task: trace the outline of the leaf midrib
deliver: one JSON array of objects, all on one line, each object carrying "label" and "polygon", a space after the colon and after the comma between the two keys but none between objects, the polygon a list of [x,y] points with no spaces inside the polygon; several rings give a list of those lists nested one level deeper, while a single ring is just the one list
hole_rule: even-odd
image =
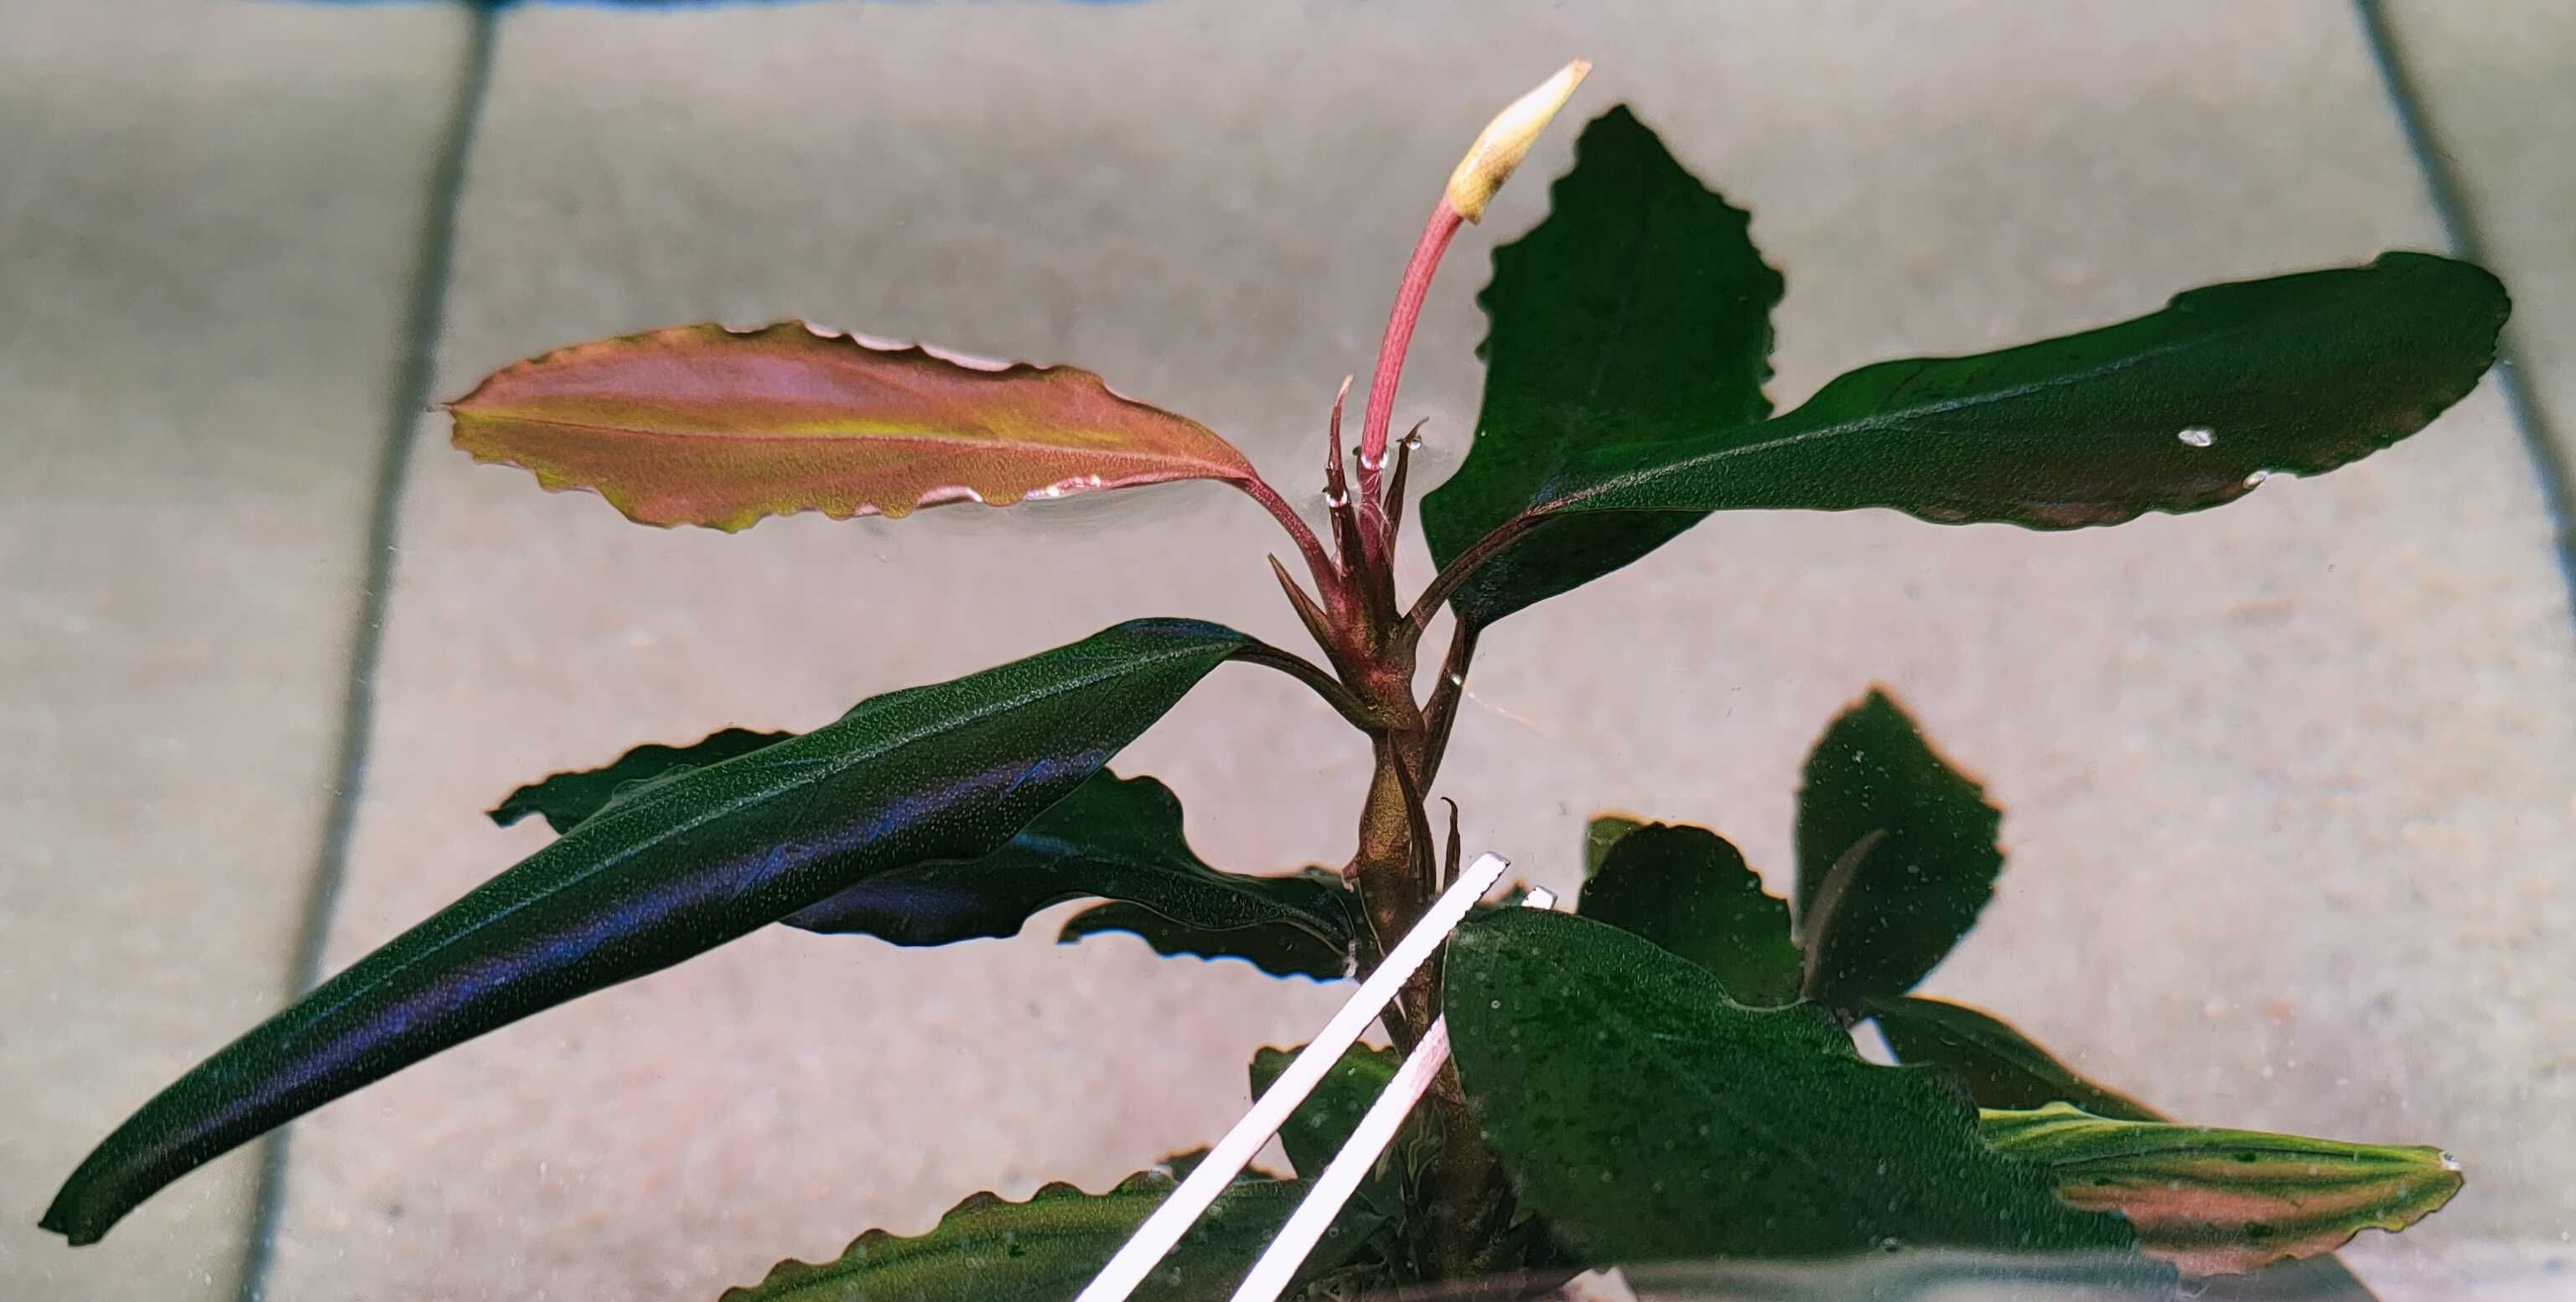
[{"label": "leaf midrib", "polygon": [[[2249,331],[2300,318],[2303,312],[2322,315],[2328,303],[2291,305],[2215,330],[2005,389],[1937,401],[1874,410],[1864,415],[1753,443],[1719,448],[1608,479],[1540,504],[1536,513],[1548,515],[1610,492],[1739,457],[1771,453],[1821,439],[1901,428],[1909,421],[2022,398],[2068,384],[2092,382],[2147,363],[2229,341]],[[1831,382],[1795,411],[1734,429],[1796,420],[1800,411],[1832,392]],[[1926,365],[1971,360],[1972,356],[1919,359]],[[2062,340],[2042,340],[1997,351],[2008,352]],[[2176,309],[2170,303],[2158,312],[2132,321],[2147,321]],[[1668,443],[1646,442],[1619,446],[1658,447]],[[2112,330],[2130,322],[2117,322],[2094,328]],[[1722,430],[1705,437],[1717,439],[1733,430]],[[1839,376],[1835,383],[1871,368]],[[2338,294],[2330,302],[2339,303],[2349,296]]]},{"label": "leaf midrib", "polygon": [[[823,774],[803,773],[793,779],[748,794],[631,845],[529,897],[507,905],[446,936],[325,1007],[311,1010],[297,1022],[300,1028],[313,1026],[433,957],[524,910],[550,900],[603,873],[610,872],[675,837],[755,807],[937,735],[1071,691],[1086,688],[1144,667],[1207,652],[1201,648],[1166,650],[1118,660],[1116,668],[1063,681],[1054,689],[1031,691],[905,732],[869,749],[832,757],[789,760],[798,767],[829,766]],[[552,849],[588,827],[601,827],[653,808],[671,798],[674,788],[667,788],[619,809],[609,809],[546,848]],[[818,737],[853,721],[846,717],[807,736]],[[750,759],[762,754],[756,751],[739,759]],[[784,767],[774,756],[769,764]]]},{"label": "leaf midrib", "polygon": [[470,420],[538,426],[597,435],[696,442],[768,442],[800,447],[837,443],[916,443],[966,447],[981,447],[1052,456],[1117,456],[1145,462],[1219,468],[1226,472],[1212,478],[1240,479],[1252,473],[1248,463],[1233,463],[1197,454],[1129,447],[1014,441],[1008,434],[973,437],[941,431],[855,432],[840,431],[801,436],[773,431],[727,432],[696,432],[680,429],[656,429],[493,411],[469,411],[461,414]]}]

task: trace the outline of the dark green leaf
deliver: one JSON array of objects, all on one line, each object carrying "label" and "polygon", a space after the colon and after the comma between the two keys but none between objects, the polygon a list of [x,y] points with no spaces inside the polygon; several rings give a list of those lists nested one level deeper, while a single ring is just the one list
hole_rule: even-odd
[{"label": "dark green leaf", "polygon": [[1242,960],[1273,976],[1332,981],[1350,977],[1353,960],[1349,944],[1324,941],[1310,931],[1284,923],[1259,924],[1237,928],[1201,928],[1178,922],[1140,904],[1114,900],[1086,909],[1068,919],[1059,934],[1059,944],[1073,944],[1103,934],[1128,934],[1137,937],[1162,956]]},{"label": "dark green leaf", "polygon": [[1976,921],[2003,863],[1996,841],[2000,812],[1984,801],[1980,785],[1935,754],[1897,703],[1876,689],[1830,725],[1806,761],[1796,829],[1798,929],[1807,959],[1806,996],[1845,1011],[1906,992],[1931,971]]},{"label": "dark green leaf", "polygon": [[685,748],[653,744],[636,746],[606,768],[558,773],[513,791],[488,816],[498,825],[509,826],[532,814],[540,816],[559,834],[590,817],[613,800],[656,781],[744,755],[791,738],[798,734],[727,728]]},{"label": "dark green leaf", "polygon": [[816,932],[866,934],[904,945],[938,945],[966,939],[1016,935],[1030,915],[1057,902],[1091,896],[1138,905],[1190,932],[1287,931],[1305,938],[1298,951],[1347,955],[1355,919],[1348,892],[1332,876],[1261,877],[1222,872],[1200,861],[1185,841],[1181,806],[1167,787],[1149,776],[1122,780],[1103,770],[989,853],[971,859],[926,861],[873,875],[782,920],[788,925]]},{"label": "dark green leaf", "polygon": [[[1314,1179],[1350,1139],[1359,1121],[1393,1079],[1402,1058],[1396,1052],[1356,1044],[1345,1053],[1279,1131],[1279,1139],[1298,1176]],[[1265,1046],[1257,1051],[1249,1067],[1250,1088],[1255,1099],[1266,1093],[1298,1052]],[[1407,1127],[1407,1133],[1418,1140],[1429,1119],[1418,1111]],[[1398,1148],[1408,1141],[1400,1135]]]},{"label": "dark green leaf", "polygon": [[[1769,413],[1770,310],[1782,297],[1782,277],[1763,262],[1748,238],[1748,216],[1703,187],[1623,105],[1590,123],[1576,144],[1576,165],[1552,189],[1550,217],[1521,239],[1495,250],[1493,279],[1479,300],[1492,324],[1482,347],[1488,375],[1473,445],[1462,467],[1421,503],[1425,534],[1436,560],[1445,565],[1484,535],[1527,511],[1579,454],[1600,445],[1683,440],[1759,420]],[[1481,567],[1450,599],[1461,618],[1485,624],[1626,565],[1690,527],[1703,513],[1687,512],[1546,522]]]},{"label": "dark green leaf", "polygon": [[1586,826],[1583,848],[1584,873],[1587,880],[1598,873],[1605,859],[1619,840],[1644,825],[1644,821],[1619,814],[1602,814],[1593,818]]},{"label": "dark green leaf", "polygon": [[94,1240],[135,1204],[180,1175],[268,1129],[443,1049],[556,1004],[677,963],[773,922],[875,873],[931,860],[985,855],[1081,784],[1215,666],[1250,644],[1231,630],[1195,621],[1143,620],[1120,625],[1080,642],[956,680],[876,697],[819,731],[693,772],[627,797],[356,963],[190,1071],[109,1136],[68,1180],[41,1223],[80,1244]]},{"label": "dark green leaf", "polygon": [[1984,1136],[1999,1153],[2044,1166],[2057,1179],[2061,1196],[2074,1206],[2122,1214],[2134,1226],[2141,1251],[2172,1262],[2188,1275],[2233,1274],[2332,1251],[2366,1227],[2398,1232],[2446,1204],[2463,1185],[2457,1164],[2437,1148],[2363,1145],[2285,1135],[2100,1118],[2061,1103],[2032,1111],[1989,1111],[1983,1117]]},{"label": "dark green leaf", "polygon": [[[878,873],[782,920],[785,925],[822,933],[866,934],[910,947],[1016,934],[1031,914],[1063,900],[1094,896],[1128,903],[1081,924],[1083,934],[1103,929],[1138,930],[1164,950],[1243,956],[1279,974],[1343,976],[1356,924],[1348,892],[1328,873],[1275,878],[1222,873],[1199,860],[1185,842],[1181,806],[1165,785],[1146,777],[1124,780],[1102,771],[992,852],[973,860],[928,862]],[[600,807],[671,778],[796,736],[728,729],[688,748],[643,745],[605,769],[559,774],[515,792],[492,816],[504,825],[535,812],[560,831],[594,815]]]},{"label": "dark green leaf", "polygon": [[1941,524],[1991,520],[2046,530],[2121,523],[2148,511],[2189,512],[2240,498],[2269,473],[2319,474],[2398,442],[2467,394],[2490,365],[2509,304],[2502,285],[2481,267],[2431,255],[2389,252],[2371,265],[2214,286],[2181,293],[2160,313],[2096,330],[1984,355],[1885,362],[1839,377],[1790,414],[1725,430],[1703,425],[1681,440],[1632,438],[1588,454],[1551,482],[1539,508],[1548,512],[1895,508]]},{"label": "dark green leaf", "polygon": [[[725,1291],[722,1302],[1060,1302],[1075,1296],[1177,1185],[1173,1176],[1151,1173],[1133,1176],[1110,1192],[1093,1196],[1069,1184],[1047,1184],[1025,1203],[1010,1203],[988,1193],[975,1195],[948,1212],[933,1231],[911,1239],[874,1230],[854,1241],[840,1258],[828,1263],[782,1262],[760,1284]],[[1305,1193],[1301,1181],[1244,1180],[1233,1184],[1135,1293],[1135,1298],[1193,1302],[1225,1295],[1248,1269]],[[1347,1231],[1336,1226],[1317,1251],[1318,1270],[1347,1250]]]},{"label": "dark green leaf", "polygon": [[1898,1060],[1910,1065],[1933,1065],[1953,1075],[1982,1109],[2035,1109],[2054,1102],[2070,1103],[2098,1117],[2143,1121],[2162,1120],[2158,1113],[2131,1098],[2079,1076],[2009,1025],[1981,1011],[1957,1004],[1920,997],[1903,997],[1869,1007],[1882,1035]]},{"label": "dark green leaf", "polygon": [[1529,1204],[1594,1264],[1707,1256],[1813,1257],[1899,1244],[2016,1250],[2119,1249],[2130,1239],[2118,1218],[2081,1213],[2060,1202],[2044,1169],[1998,1156],[1980,1139],[1975,1112],[1927,1073],[1864,1063],[1834,1019],[1809,1006],[1753,1011],[1730,1002],[1706,970],[1616,928],[1569,915],[1519,909],[1469,922],[1448,948],[1445,1007],[1466,1094]]},{"label": "dark green leaf", "polygon": [[1578,913],[1638,935],[1708,970],[1737,1004],[1770,1008],[1797,1000],[1801,984],[1802,956],[1791,936],[1788,904],[1764,891],[1761,881],[1733,845],[1704,828],[1655,824],[1635,830],[1617,842],[1598,871],[1581,890]]}]

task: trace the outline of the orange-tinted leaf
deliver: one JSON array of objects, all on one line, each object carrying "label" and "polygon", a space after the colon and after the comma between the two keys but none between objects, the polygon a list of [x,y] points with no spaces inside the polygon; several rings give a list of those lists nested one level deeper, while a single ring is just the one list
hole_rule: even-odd
[{"label": "orange-tinted leaf", "polygon": [[1250,482],[1255,473],[1238,449],[1195,422],[1115,394],[1093,373],[1072,368],[981,362],[786,322],[746,333],[711,325],[680,327],[569,347],[506,367],[451,405],[455,444],[478,459],[530,469],[545,489],[594,489],[630,519],[651,525],[699,524],[732,532],[767,516],[816,510],[837,519],[871,512],[898,518],[921,506],[966,499],[1004,507],[1025,499],[1188,479]]}]

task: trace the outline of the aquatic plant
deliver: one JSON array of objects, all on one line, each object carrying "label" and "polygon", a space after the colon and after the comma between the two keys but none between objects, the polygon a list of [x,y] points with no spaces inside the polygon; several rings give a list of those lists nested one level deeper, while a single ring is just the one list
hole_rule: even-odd
[{"label": "aquatic plant", "polygon": [[[1394,435],[1394,397],[1413,326],[1452,234],[1483,211],[1584,73],[1577,63],[1501,114],[1449,178],[1404,272],[1349,456],[1337,396],[1327,421],[1323,536],[1217,433],[1068,368],[992,362],[790,323],[745,332],[698,325],[581,344],[508,366],[450,405],[456,446],[560,489],[590,489],[636,522],[740,530],[771,514],[900,515],[943,502],[995,506],[1193,478],[1231,484],[1277,518],[1299,563],[1270,565],[1323,663],[1204,621],[1150,617],[950,682],[876,696],[808,735],[731,730],[521,787],[492,816],[544,818],[560,838],[335,976],[186,1074],[107,1138],[70,1177],[42,1223],[85,1244],[171,1180],[269,1129],[470,1037],[777,924],[919,946],[1016,933],[1039,908],[1089,898],[1062,938],[1133,931],[1166,953],[1243,959],[1271,973],[1335,980],[1368,971],[1460,869],[1456,806],[1440,829],[1428,804],[1485,628],[1637,560],[1716,510],[1898,510],[1927,521],[2068,530],[2231,503],[2274,474],[2320,474],[2409,437],[2472,389],[2491,361],[2508,300],[2488,272],[2426,253],[2191,290],[2139,319],[1983,355],[1890,361],[1846,374],[1785,414],[1764,393],[1781,277],[1750,243],[1747,216],[1693,178],[1625,107],[1592,120],[1540,226],[1494,255],[1483,401],[1470,454],[1417,508],[1438,576],[1407,601],[1393,577],[1416,437]],[[2363,1227],[2402,1228],[2444,1203],[2461,1177],[2440,1153],[2179,1125],[2070,1069],[1994,1015],[1910,993],[1974,924],[2000,873],[1999,812],[1884,691],[1872,691],[1824,729],[1799,791],[1792,898],[1772,897],[1735,847],[1707,828],[1613,817],[1590,824],[1576,910],[1481,909],[1383,1018],[1394,1051],[1352,1050],[1282,1135],[1297,1176],[1311,1179],[1407,1050],[1445,1013],[1456,1059],[1309,1265],[1304,1287],[1325,1293],[1501,1273],[1543,1283],[1586,1265],[1696,1257],[1815,1258],[1913,1248],[2105,1254],[2148,1270],[2214,1275],[2321,1257]],[[1190,850],[1171,791],[1106,764],[1207,674],[1232,661],[1289,673],[1365,736],[1375,757],[1348,864],[1282,876],[1219,871]],[[787,1263],[738,1298],[1066,1296],[1167,1193],[1183,1154],[1100,1195],[1056,1184],[1018,1205],[979,1195],[918,1239],[870,1233],[834,1263]],[[1190,1296],[1233,1279],[1297,1199],[1301,1178],[1251,1177],[1234,1186],[1147,1291]],[[1444,608],[1452,631],[1425,693],[1418,650]],[[1865,1060],[1852,1032],[1873,1022],[1900,1067]],[[1266,1048],[1250,1064],[1257,1091],[1286,1059]]]}]

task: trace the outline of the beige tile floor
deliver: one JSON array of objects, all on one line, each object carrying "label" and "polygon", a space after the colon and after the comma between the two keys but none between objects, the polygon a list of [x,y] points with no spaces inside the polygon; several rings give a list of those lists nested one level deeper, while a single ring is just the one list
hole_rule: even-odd
[{"label": "beige tile floor", "polygon": [[[640,16],[579,8],[508,13],[460,206],[437,389],[557,343],[670,322],[802,316],[994,354],[1076,362],[1238,437],[1280,481],[1306,483],[1322,402],[1367,356],[1396,266],[1437,180],[1489,108],[1574,52],[1600,63],[1576,113],[1629,99],[1703,177],[1755,212],[1755,238],[1786,274],[1777,398],[1880,356],[1991,346],[2147,311],[2179,287],[2445,242],[2355,11],[2340,3],[2127,5],[1215,4],[843,5]],[[2223,513],[2057,538],[1861,515],[1722,518],[1617,578],[1493,633],[1447,781],[1471,835],[1564,884],[1580,817],[1605,804],[1719,825],[1767,867],[1785,864],[1795,763],[1820,722],[1873,679],[1891,683],[2006,802],[2014,866],[1986,922],[1932,986],[2004,1009],[2104,1077],[2194,1118],[2447,1144],[2471,1167],[2470,1191],[2425,1229],[2354,1254],[2391,1297],[2456,1297],[2472,1279],[2539,1274],[2576,1224],[2576,998],[2558,956],[2575,918],[2576,634],[2531,458],[2493,385],[2418,440],[2326,480],[2276,483]],[[42,129],[0,146],[6,280],[5,429],[38,449],[8,485],[9,618],[12,849],[0,981],[41,1019],[9,1023],[0,1296],[171,1297],[232,1287],[248,1163],[180,1184],[97,1248],[74,1253],[26,1227],[78,1152],[170,1074],[251,1021],[283,984],[328,796],[366,507],[430,156],[463,43],[454,12],[130,4],[104,22],[51,0],[0,16],[1,99]],[[964,1194],[1064,1177],[1094,1187],[1216,1131],[1242,1103],[1241,1058],[1320,1018],[1330,992],[1109,943],[1061,950],[1029,936],[928,952],[778,933],[546,1015],[426,1063],[297,1126],[268,1297],[694,1299],[877,1224],[915,1230]],[[1294,643],[1257,562],[1275,536],[1238,500],[1188,487],[1033,511],[658,534],[451,453],[430,419],[410,464],[364,790],[326,961],[345,963],[537,843],[476,813],[525,777],[730,724],[809,726],[868,693],[964,671],[1144,613],[1198,614]],[[2551,240],[2549,149],[2576,96],[2572,49],[2417,5],[2393,23],[2427,110],[2522,301],[2521,365],[2537,391],[2576,372],[2563,317],[2576,250]],[[1344,858],[1364,755],[1284,680],[1228,670],[1129,753],[1182,792],[1202,851],[1245,868]],[[1561,129],[1453,256],[1418,340],[1404,410],[1433,418],[1429,482],[1453,463],[1473,410],[1484,254],[1538,218],[1573,132]],[[260,601],[255,620],[209,598],[237,577]]]},{"label": "beige tile floor", "polygon": [[2566,165],[2567,143],[2576,137],[2576,94],[2570,91],[2571,62],[2576,56],[2576,6],[2514,3],[2510,0],[2406,0],[2388,6],[2390,38],[2420,102],[2437,161],[2454,187],[2484,257],[2512,273],[2517,306],[2511,330],[2527,400],[2552,432],[2561,466],[2576,466],[2576,367],[2564,363],[2576,354],[2576,228],[2566,218],[2576,207],[2576,169]]},{"label": "beige tile floor", "polygon": [[350,11],[155,0],[18,0],[0,7],[0,460],[0,822],[0,1002],[0,1296],[16,1299],[214,1299],[234,1292],[257,1153],[238,1153],[141,1212],[114,1240],[76,1254],[33,1224],[58,1183],[116,1110],[141,1099],[284,996],[330,799],[366,530],[435,141],[448,110],[465,23],[453,10]]}]

